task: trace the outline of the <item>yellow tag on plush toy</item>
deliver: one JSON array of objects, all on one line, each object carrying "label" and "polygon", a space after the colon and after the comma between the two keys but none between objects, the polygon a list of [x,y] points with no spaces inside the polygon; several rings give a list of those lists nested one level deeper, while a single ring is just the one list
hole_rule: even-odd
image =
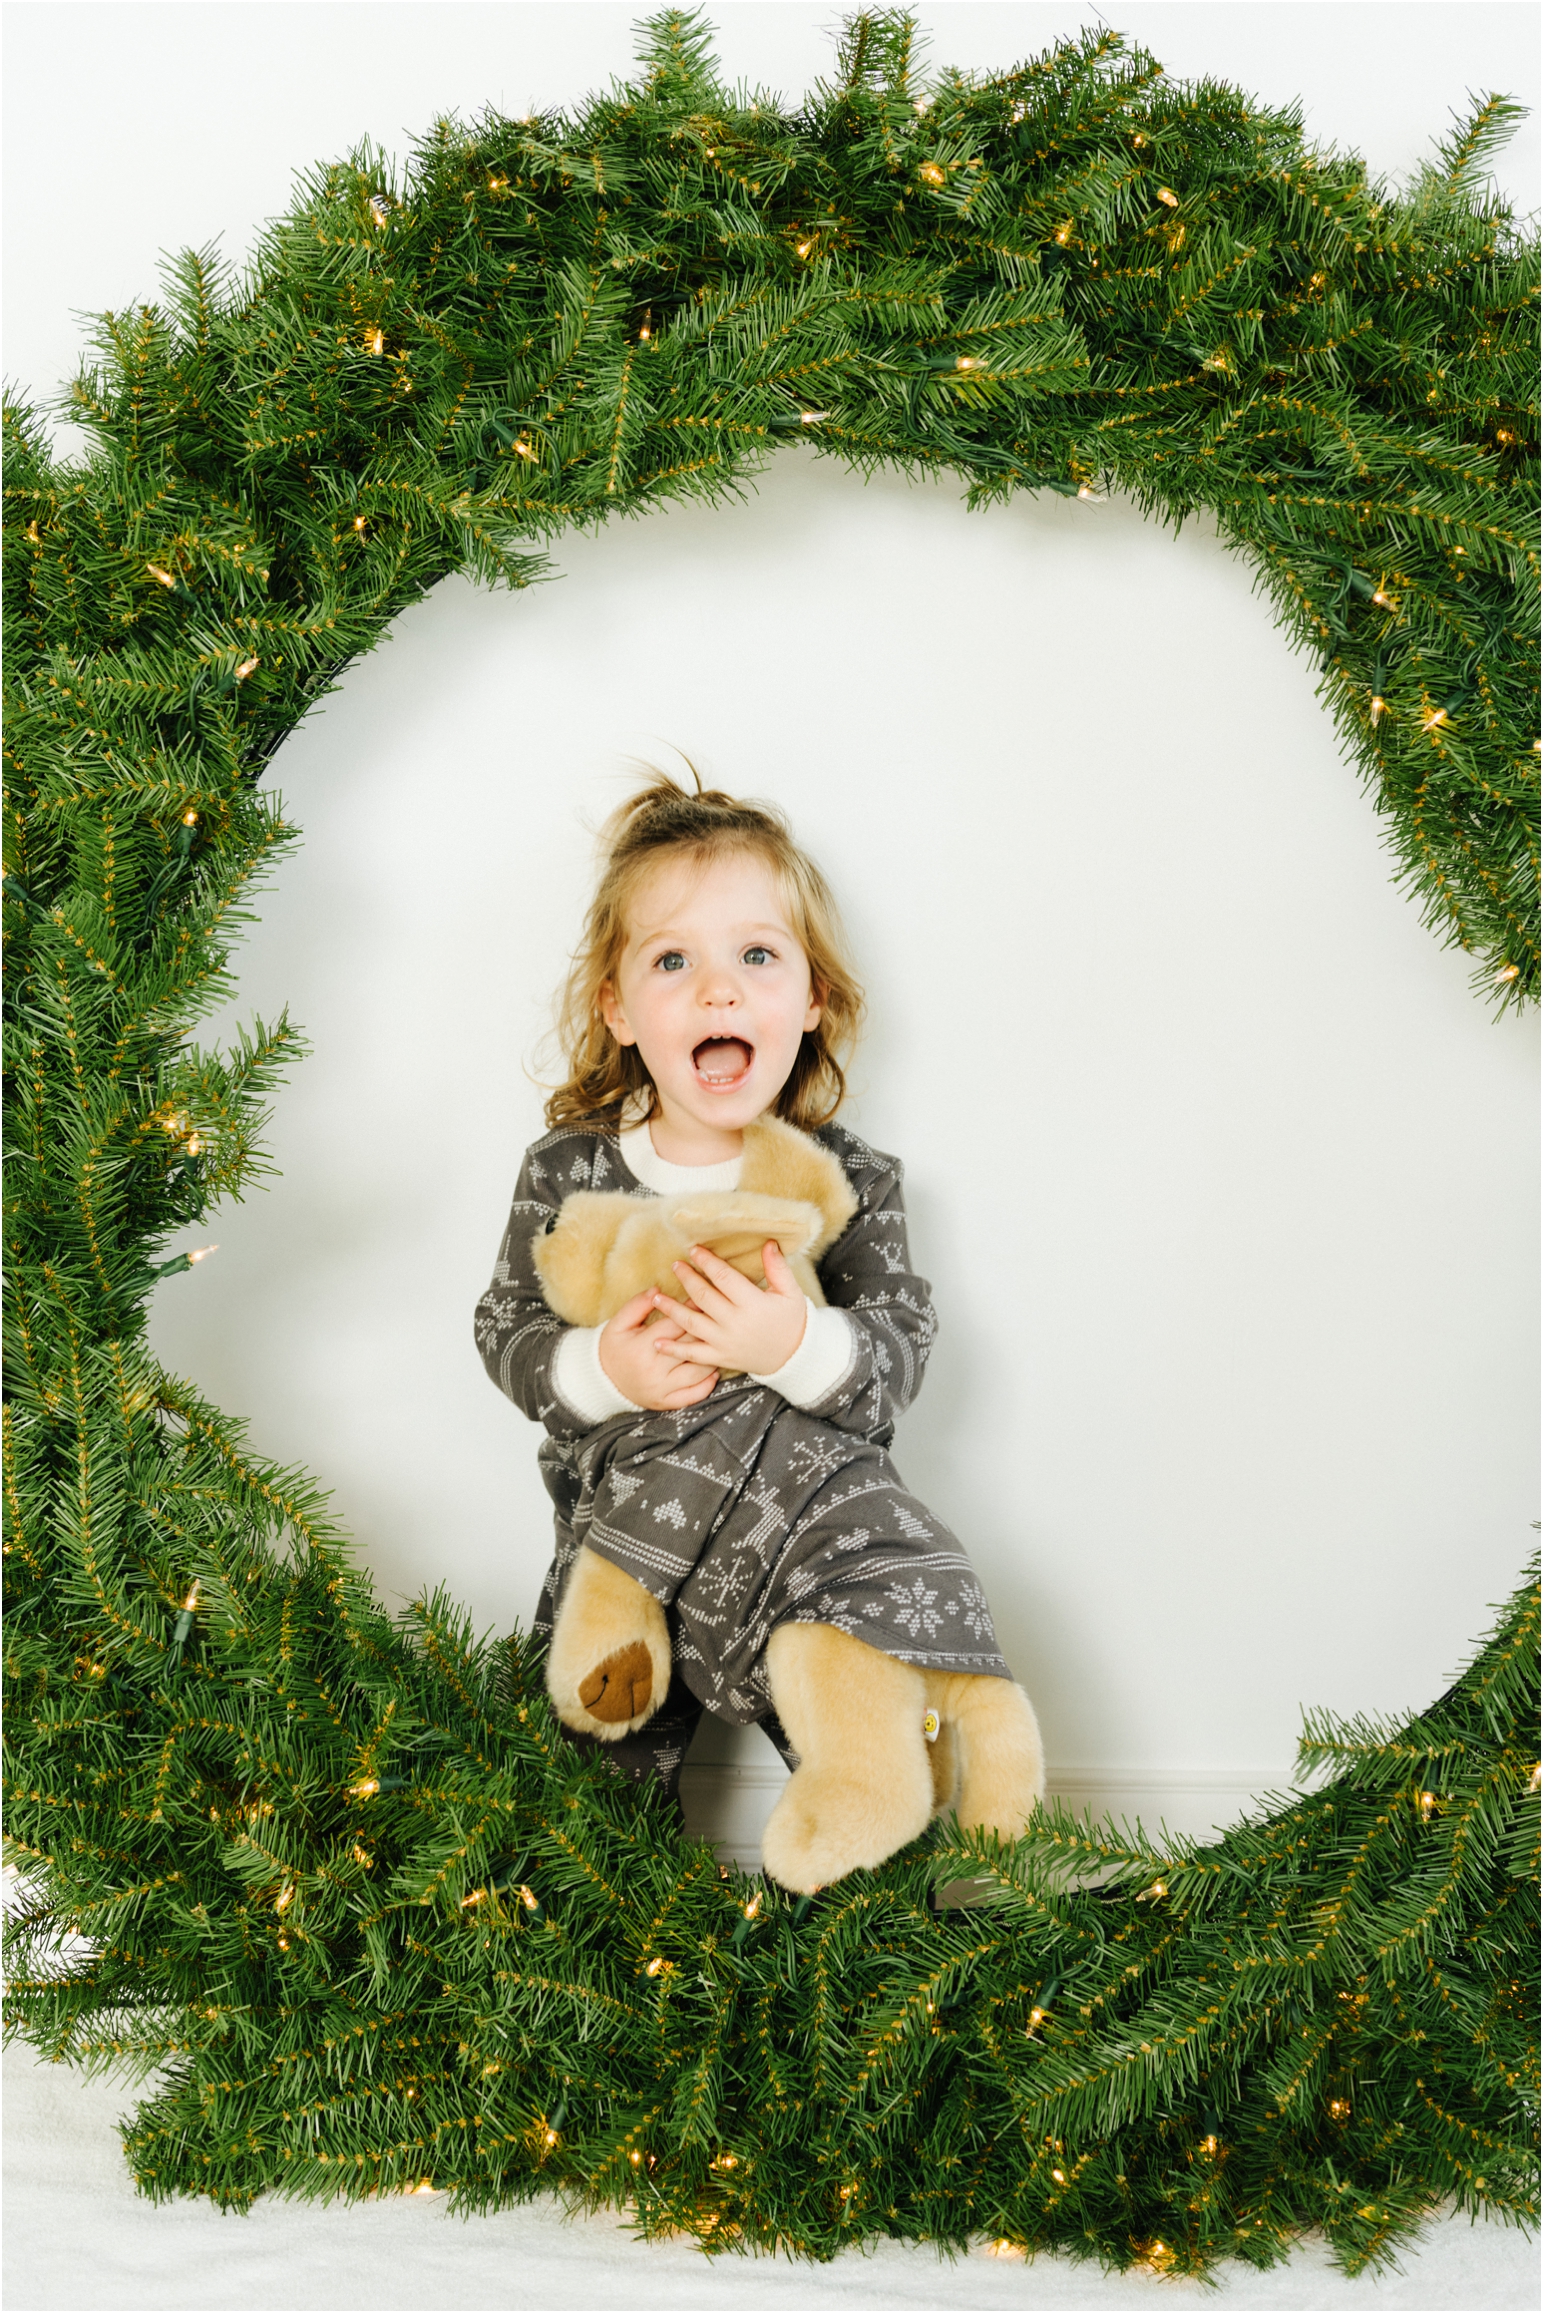
[{"label": "yellow tag on plush toy", "polygon": [[940,1730],[940,1717],[936,1709],[930,1709],[924,1714],[923,1727],[924,1739],[929,1743],[935,1742],[938,1738]]}]

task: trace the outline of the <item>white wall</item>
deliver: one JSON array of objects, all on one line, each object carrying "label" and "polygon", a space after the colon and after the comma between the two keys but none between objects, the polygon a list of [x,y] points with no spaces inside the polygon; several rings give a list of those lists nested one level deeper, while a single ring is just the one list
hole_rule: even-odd
[{"label": "white wall", "polygon": [[[560,546],[561,581],[512,598],[447,581],[283,748],[273,774],[307,837],[246,946],[239,1015],[289,1004],[317,1047],[279,1102],[270,1140],[283,1179],[215,1220],[220,1256],[160,1289],[153,1327],[159,1353],[253,1425],[264,1450],[320,1472],[388,1594],[445,1578],[487,1626],[529,1614],[549,1547],[531,1431],[483,1378],[469,1329],[540,1098],[523,1073],[580,916],[591,826],[627,788],[629,758],[681,746],[718,782],[782,800],[844,900],[874,1000],[851,1121],[906,1160],[915,1245],[944,1320],[930,1378],[897,1448],[906,1478],[965,1538],[993,1598],[1006,1650],[1039,1704],[1057,1778],[1079,1792],[1202,1792],[1285,1777],[1302,1704],[1395,1712],[1438,1692],[1529,1551],[1534,1510],[1534,1029],[1491,1020],[1390,882],[1376,821],[1245,570],[1200,522],[1176,541],[1123,505],[1033,504],[967,516],[952,488],[869,482],[791,449],[740,509],[663,511]],[[47,6],[8,12],[8,380],[45,394],[75,354],[66,311],[154,293],[153,253],[225,229],[234,256],[299,168],[369,133],[397,149],[438,110],[572,100],[627,61],[629,10],[610,7]],[[1237,79],[1393,172],[1408,168],[1469,88],[1532,88],[1537,21],[1521,7],[1147,6],[1115,15],[1179,72]],[[824,8],[739,4],[718,10],[730,70],[797,89],[825,65]],[[1000,66],[1091,16],[1087,8],[925,7],[936,60]],[[68,167],[59,171],[51,81],[73,75]],[[708,1747],[749,1767],[760,1738]]]}]

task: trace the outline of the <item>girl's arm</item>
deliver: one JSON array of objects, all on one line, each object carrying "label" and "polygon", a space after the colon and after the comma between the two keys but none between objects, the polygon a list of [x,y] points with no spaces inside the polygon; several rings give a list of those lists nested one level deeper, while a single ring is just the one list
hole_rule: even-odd
[{"label": "girl's arm", "polygon": [[[886,1444],[894,1423],[918,1392],[937,1326],[928,1282],[912,1271],[899,1161],[869,1149],[842,1128],[828,1128],[829,1140],[859,1195],[859,1209],[844,1234],[818,1264],[829,1310],[811,1312],[808,1346],[814,1353],[817,1327],[824,1393],[812,1398],[796,1387],[796,1372],[802,1349],[785,1370],[797,1389],[783,1393],[821,1420]],[[839,1340],[843,1326],[850,1341]]]},{"label": "girl's arm", "polygon": [[489,1376],[529,1419],[541,1421],[553,1437],[570,1441],[587,1433],[602,1415],[569,1402],[555,1384],[553,1368],[566,1336],[575,1331],[555,1316],[546,1302],[531,1253],[532,1240],[559,1210],[564,1193],[549,1146],[538,1143],[523,1160],[492,1281],[475,1307],[475,1338]]}]

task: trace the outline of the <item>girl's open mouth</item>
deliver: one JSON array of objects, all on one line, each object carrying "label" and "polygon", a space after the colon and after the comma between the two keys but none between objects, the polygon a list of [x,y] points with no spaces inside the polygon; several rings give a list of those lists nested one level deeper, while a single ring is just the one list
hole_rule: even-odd
[{"label": "girl's open mouth", "polygon": [[753,1062],[753,1048],[745,1039],[735,1036],[706,1038],[694,1048],[693,1061],[698,1078],[709,1088],[726,1091],[738,1089],[747,1079]]}]

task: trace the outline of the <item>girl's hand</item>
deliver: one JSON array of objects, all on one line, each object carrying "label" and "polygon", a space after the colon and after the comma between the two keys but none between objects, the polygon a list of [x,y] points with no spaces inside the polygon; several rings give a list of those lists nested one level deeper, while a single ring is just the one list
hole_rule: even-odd
[{"label": "girl's hand", "polygon": [[[685,1342],[680,1325],[673,1321],[680,1305],[650,1289],[623,1305],[603,1328],[598,1346],[601,1368],[625,1397],[650,1410],[675,1410],[699,1402],[712,1392],[720,1376],[716,1365],[701,1358],[693,1346]],[[656,1306],[665,1312],[654,1325],[646,1322]]]},{"label": "girl's hand", "polygon": [[774,1373],[798,1350],[809,1314],[805,1296],[775,1240],[767,1240],[762,1255],[767,1282],[764,1290],[705,1247],[693,1246],[689,1260],[671,1264],[690,1299],[684,1309],[662,1294],[656,1297],[659,1307],[677,1317],[683,1354],[750,1373]]}]

